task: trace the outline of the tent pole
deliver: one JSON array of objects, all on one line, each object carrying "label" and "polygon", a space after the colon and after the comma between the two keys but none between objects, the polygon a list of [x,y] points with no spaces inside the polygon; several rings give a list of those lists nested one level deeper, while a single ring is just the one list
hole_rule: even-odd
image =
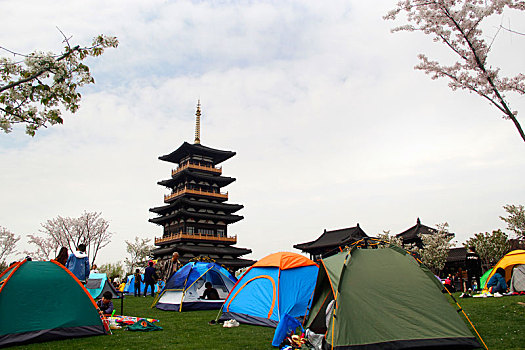
[{"label": "tent pole", "polygon": [[121,315],[124,315],[123,309],[124,299],[124,292],[121,292]]}]

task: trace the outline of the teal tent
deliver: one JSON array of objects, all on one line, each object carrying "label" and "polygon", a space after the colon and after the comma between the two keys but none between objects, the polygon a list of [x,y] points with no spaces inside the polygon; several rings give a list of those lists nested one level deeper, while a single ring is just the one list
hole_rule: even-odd
[{"label": "teal tent", "polygon": [[0,275],[0,347],[59,339],[106,334],[106,329],[102,321],[94,300],[76,277],[62,265],[54,261],[24,261],[12,265]]},{"label": "teal tent", "polygon": [[105,273],[90,273],[89,277],[85,286],[90,294],[94,299],[101,298],[103,294],[107,291],[111,292],[113,299],[120,298],[120,294],[114,287],[109,280]]}]

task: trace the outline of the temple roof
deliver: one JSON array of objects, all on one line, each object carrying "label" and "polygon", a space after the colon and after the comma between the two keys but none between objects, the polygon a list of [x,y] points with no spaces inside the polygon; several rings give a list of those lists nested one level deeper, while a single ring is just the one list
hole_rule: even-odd
[{"label": "temple roof", "polygon": [[410,228],[403,232],[396,235],[396,237],[401,238],[403,238],[402,239],[404,243],[408,240],[413,240],[419,238],[419,234],[434,234],[438,232],[436,229],[427,226],[422,224],[419,218],[417,218],[417,220],[416,225]]},{"label": "temple roof", "polygon": [[233,213],[245,207],[240,204],[218,203],[206,202],[194,200],[190,200],[185,197],[180,197],[174,201],[169,204],[158,207],[150,208],[149,211],[162,215],[167,212],[178,209],[184,205],[195,207],[196,209],[201,208],[210,208],[220,210],[222,210],[226,212]]},{"label": "temple roof", "polygon": [[187,156],[194,155],[201,155],[209,157],[213,159],[214,166],[234,156],[237,152],[219,150],[204,146],[201,144],[191,144],[185,141],[179,148],[169,154],[158,157],[161,160],[173,163],[180,163],[181,159]]},{"label": "temple roof", "polygon": [[340,246],[344,246],[352,243],[360,239],[368,236],[360,227],[358,223],[357,226],[349,228],[341,229],[330,231],[325,230],[320,237],[313,241],[294,245],[293,248],[299,249],[303,251],[312,253],[313,251],[326,249],[331,248],[336,248]]},{"label": "temple roof", "polygon": [[235,181],[236,179],[231,177],[217,176],[208,175],[201,172],[196,171],[189,169],[184,169],[169,179],[157,182],[157,184],[165,186],[169,188],[173,188],[173,186],[177,184],[186,177],[214,183],[221,187],[226,186]]},{"label": "temple roof", "polygon": [[155,218],[149,219],[149,222],[155,223],[161,225],[165,221],[176,218],[181,217],[188,217],[198,219],[202,219],[219,221],[223,221],[229,223],[233,223],[242,220],[244,216],[236,215],[225,215],[219,214],[201,213],[192,211],[188,211],[183,209],[179,209],[174,213],[166,216],[162,216]]}]

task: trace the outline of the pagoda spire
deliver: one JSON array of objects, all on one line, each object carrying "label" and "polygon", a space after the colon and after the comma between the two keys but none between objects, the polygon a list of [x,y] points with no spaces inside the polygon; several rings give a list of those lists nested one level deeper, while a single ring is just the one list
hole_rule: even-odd
[{"label": "pagoda spire", "polygon": [[196,121],[195,134],[195,138],[194,143],[196,144],[200,144],[200,118],[201,114],[200,103],[200,98],[198,101],[196,113]]}]

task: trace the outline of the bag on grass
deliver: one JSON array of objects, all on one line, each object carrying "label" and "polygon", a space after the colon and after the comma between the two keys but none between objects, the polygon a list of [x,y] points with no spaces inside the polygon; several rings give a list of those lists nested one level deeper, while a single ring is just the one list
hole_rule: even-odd
[{"label": "bag on grass", "polygon": [[151,331],[162,330],[163,328],[154,324],[150,322],[145,319],[139,319],[138,321],[131,325],[126,328],[127,330],[132,331],[142,331],[146,332]]}]

